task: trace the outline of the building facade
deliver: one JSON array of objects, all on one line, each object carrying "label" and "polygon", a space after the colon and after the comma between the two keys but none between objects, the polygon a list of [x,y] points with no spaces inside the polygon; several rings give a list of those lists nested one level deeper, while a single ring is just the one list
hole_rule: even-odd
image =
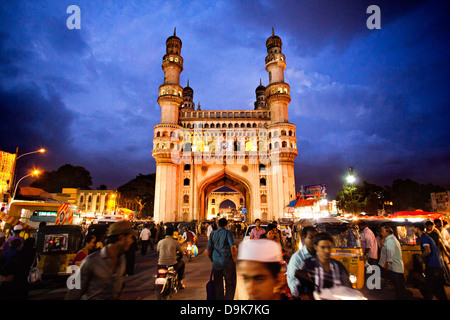
[{"label": "building facade", "polygon": [[195,110],[194,93],[188,82],[184,89],[180,84],[180,75],[183,70],[183,59],[181,55],[182,42],[175,34],[166,40],[166,53],[163,58],[164,83],[159,87],[158,103],[161,107],[161,122],[154,127],[154,134],[152,155],[156,161],[156,176],[154,218],[156,222],[206,220],[212,208],[209,199],[212,193],[225,186],[236,191],[243,200],[239,200],[247,210],[247,221],[252,221],[256,218],[270,220],[284,217],[287,205],[296,198],[294,171],[294,160],[298,153],[297,149],[296,128],[288,119],[288,106],[290,102],[290,87],[284,80],[284,71],[286,67],[286,59],[282,51],[282,39],[273,33],[266,41],[267,55],[265,59],[265,68],[268,73],[269,83],[264,87],[261,80],[255,91],[256,99],[253,110],[202,110],[199,104]]},{"label": "building facade", "polygon": [[450,212],[450,200],[449,202],[450,196],[450,191],[445,191],[443,192],[432,193],[430,194],[432,210],[434,212],[449,214]]}]

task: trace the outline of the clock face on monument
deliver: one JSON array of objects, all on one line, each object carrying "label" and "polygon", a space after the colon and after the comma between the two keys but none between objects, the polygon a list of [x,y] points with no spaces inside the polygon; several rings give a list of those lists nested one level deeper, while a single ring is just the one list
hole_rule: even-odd
[{"label": "clock face on monument", "polygon": [[227,142],[223,142],[222,145],[222,149],[227,149],[228,145]]}]

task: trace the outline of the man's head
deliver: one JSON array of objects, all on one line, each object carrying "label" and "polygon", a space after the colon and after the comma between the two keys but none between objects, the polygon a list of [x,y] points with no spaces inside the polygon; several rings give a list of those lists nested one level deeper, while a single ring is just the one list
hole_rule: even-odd
[{"label": "man's head", "polygon": [[274,300],[279,294],[284,286],[284,271],[281,265],[283,261],[281,247],[277,242],[265,239],[260,239],[241,242],[238,253],[237,264],[237,268],[238,274],[242,277],[244,287],[247,292],[249,300]]},{"label": "man's head", "polygon": [[357,223],[358,226],[360,230],[364,230],[367,226],[366,222],[363,220],[359,220]]},{"label": "man's head", "polygon": [[261,220],[260,219],[256,219],[255,222],[256,227],[258,227],[259,228],[261,224]]},{"label": "man's head", "polygon": [[425,224],[422,222],[417,222],[413,224],[413,229],[415,234],[420,237],[425,231]]},{"label": "man's head", "polygon": [[331,250],[334,243],[334,239],[333,239],[332,235],[326,232],[321,232],[316,234],[313,240],[314,249],[318,258],[323,261],[327,261],[331,259]]},{"label": "man's head", "polygon": [[166,228],[165,232],[166,236],[170,236],[172,237],[174,232],[174,228],[169,226],[169,227]]},{"label": "man's head", "polygon": [[384,226],[381,226],[381,234],[384,239],[386,237],[393,234],[393,230],[390,226],[386,225],[382,225]]},{"label": "man's head", "polygon": [[311,226],[307,226],[303,228],[302,228],[300,236],[301,236],[301,238],[303,245],[305,245],[307,249],[310,253],[314,251],[314,245],[313,241],[315,236],[317,233],[317,231],[315,227]]},{"label": "man's head", "polygon": [[132,243],[133,241],[132,236],[134,232],[131,223],[127,221],[120,221],[114,223],[109,226],[107,233],[107,244],[117,245],[122,251],[127,251]]},{"label": "man's head", "polygon": [[434,228],[434,223],[432,221],[428,220],[425,223],[425,228],[427,232],[431,232]]},{"label": "man's head", "polygon": [[442,230],[443,224],[442,226],[442,221],[439,219],[435,219],[434,222],[435,227],[439,230]]},{"label": "man's head", "polygon": [[226,227],[228,223],[228,220],[225,218],[221,218],[221,220],[220,218],[218,222],[219,226],[220,227]]}]

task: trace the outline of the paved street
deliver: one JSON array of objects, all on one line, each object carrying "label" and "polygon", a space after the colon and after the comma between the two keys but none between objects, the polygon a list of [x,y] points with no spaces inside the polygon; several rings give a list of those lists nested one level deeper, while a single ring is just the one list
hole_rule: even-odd
[{"label": "paved street", "polygon": [[[205,235],[201,235],[198,241],[199,251],[199,255],[190,262],[184,257],[186,265],[184,282],[187,289],[181,290],[173,297],[174,300],[206,300],[206,284],[209,280],[211,268],[211,263],[207,255],[206,248],[207,240]],[[139,249],[136,253],[135,275],[127,277],[125,287],[122,295],[122,299],[127,300],[157,300],[153,290],[156,271],[157,253],[149,250],[146,256],[142,256]],[[65,279],[61,279],[59,282],[41,283],[34,287],[30,293],[30,299],[35,300],[55,300],[64,299],[66,291]],[[382,290],[372,290],[364,289],[360,291],[370,300],[394,300],[394,292],[393,287],[388,286]],[[236,288],[235,300],[246,300],[246,295],[238,276],[237,290]],[[413,299],[421,299],[422,297],[418,290],[409,287],[408,289],[413,293]],[[446,287],[447,295],[450,298],[450,287]],[[243,239],[236,239],[237,244]]]}]

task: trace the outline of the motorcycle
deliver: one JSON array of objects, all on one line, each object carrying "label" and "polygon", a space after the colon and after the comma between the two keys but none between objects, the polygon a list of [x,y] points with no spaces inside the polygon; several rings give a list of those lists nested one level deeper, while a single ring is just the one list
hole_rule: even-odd
[{"label": "motorcycle", "polygon": [[191,261],[194,256],[195,258],[198,254],[198,247],[194,244],[190,242],[188,242],[186,246],[186,256],[187,256],[189,261]]},{"label": "motorcycle", "polygon": [[155,282],[155,293],[158,300],[165,300],[170,297],[178,291],[178,275],[176,271],[173,266],[163,266],[159,265],[157,271]]}]

